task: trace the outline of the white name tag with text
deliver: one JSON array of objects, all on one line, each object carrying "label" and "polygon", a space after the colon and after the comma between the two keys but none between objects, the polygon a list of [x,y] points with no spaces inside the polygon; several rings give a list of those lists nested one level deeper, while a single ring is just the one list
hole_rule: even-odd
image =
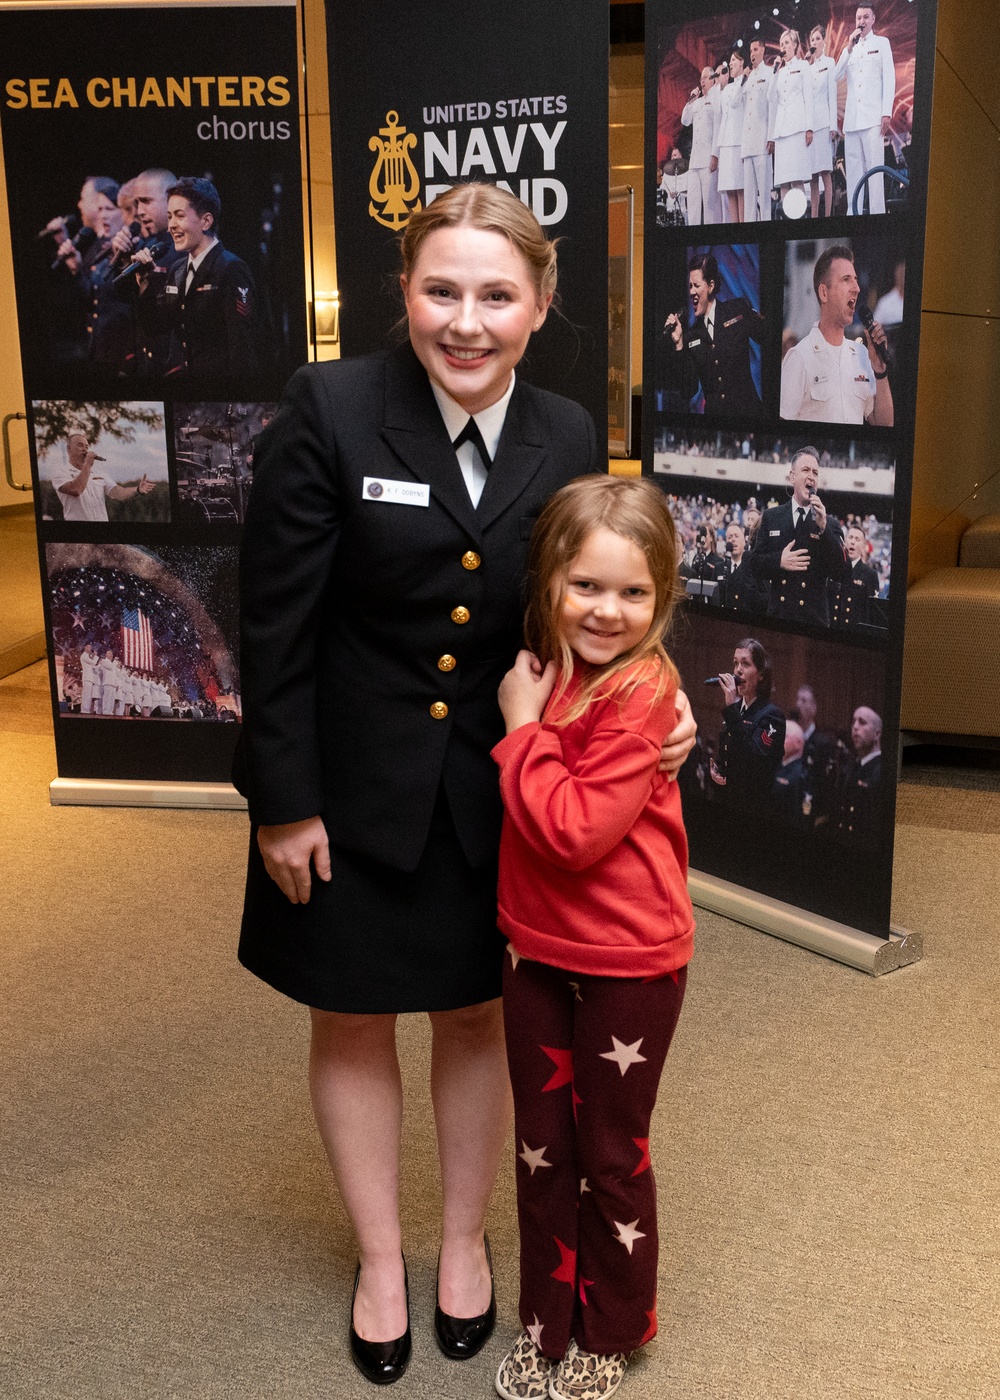
[{"label": "white name tag with text", "polygon": [[429,507],[430,489],[428,484],[415,483],[390,479],[364,477],[362,495],[364,500],[386,503],[395,503]]}]

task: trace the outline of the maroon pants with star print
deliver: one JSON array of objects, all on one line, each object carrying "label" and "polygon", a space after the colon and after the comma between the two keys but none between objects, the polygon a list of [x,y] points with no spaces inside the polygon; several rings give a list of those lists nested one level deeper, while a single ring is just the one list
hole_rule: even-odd
[{"label": "maroon pants with star print", "polygon": [[649,1126],[663,1066],[683,1000],[687,969],[653,980],[585,976],[509,955],[505,958],[503,999],[508,1060],[515,1101],[516,1175],[520,1241],[520,1319],[545,1355],[560,1360],[572,1336],[583,1350],[598,1353],[630,1352],[655,1336],[658,1243],[655,1184],[648,1153]]}]

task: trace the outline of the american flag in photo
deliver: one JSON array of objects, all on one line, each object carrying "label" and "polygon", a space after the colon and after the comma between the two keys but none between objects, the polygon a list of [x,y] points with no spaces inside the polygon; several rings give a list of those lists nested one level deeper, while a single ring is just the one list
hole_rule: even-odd
[{"label": "american flag in photo", "polygon": [[122,607],[122,644],[123,664],[130,668],[148,671],[152,671],[154,667],[153,654],[153,637],[150,623],[139,608]]}]

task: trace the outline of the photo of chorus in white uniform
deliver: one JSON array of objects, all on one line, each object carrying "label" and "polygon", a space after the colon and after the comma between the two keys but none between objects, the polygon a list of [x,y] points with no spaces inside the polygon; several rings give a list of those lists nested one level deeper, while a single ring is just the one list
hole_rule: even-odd
[{"label": "photo of chorus in white uniform", "polygon": [[[658,172],[658,223],[687,225],[768,221],[777,213],[792,218],[886,212],[886,164],[904,174],[891,180],[892,195],[905,199],[905,166],[912,110],[902,99],[897,106],[896,59],[889,36],[875,32],[879,14],[875,5],[859,5],[846,16],[834,16],[806,31],[789,25],[765,39],[760,20],[741,13],[720,20],[739,36],[719,61],[702,65],[696,85],[680,98],[676,91],[689,60],[680,58],[680,47],[665,55],[661,73],[661,132],[676,128]],[[695,37],[692,26],[686,26],[683,53],[712,50],[712,36]],[[913,48],[907,26],[904,49]]]}]

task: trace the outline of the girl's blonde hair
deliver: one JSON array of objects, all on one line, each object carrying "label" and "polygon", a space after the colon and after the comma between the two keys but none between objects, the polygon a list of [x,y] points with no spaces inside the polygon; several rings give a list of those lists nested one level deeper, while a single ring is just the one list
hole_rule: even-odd
[{"label": "girl's blonde hair", "polygon": [[464,226],[496,232],[506,237],[525,259],[531,271],[539,299],[555,293],[557,281],[557,259],[556,242],[547,238],[534,214],[517,197],[500,187],[476,182],[456,184],[424,208],[411,216],[400,239],[402,274],[409,278],[424,240],[437,229]]},{"label": "girl's blonde hair", "polygon": [[780,38],[784,39],[785,33],[790,35],[794,38],[795,45],[794,58],[801,58],[803,55],[803,46],[799,30],[789,27],[782,32]]},{"label": "girl's blonde hair", "polygon": [[570,569],[588,536],[602,527],[632,542],[643,552],[655,589],[655,610],[649,629],[640,643],[586,677],[579,695],[559,721],[568,724],[580,716],[592,701],[617,692],[616,678],[628,668],[635,667],[634,675],[620,688],[623,698],[650,676],[650,666],[657,677],[654,705],[671,684],[678,683],[678,674],[663,645],[682,591],[678,575],[678,550],[675,526],[664,496],[651,481],[590,474],[573,481],[554,494],[540,514],[531,537],[525,634],[528,647],[544,665],[553,660],[559,667],[556,698],[566,690],[574,666],[573,652],[562,636],[561,619]]}]

